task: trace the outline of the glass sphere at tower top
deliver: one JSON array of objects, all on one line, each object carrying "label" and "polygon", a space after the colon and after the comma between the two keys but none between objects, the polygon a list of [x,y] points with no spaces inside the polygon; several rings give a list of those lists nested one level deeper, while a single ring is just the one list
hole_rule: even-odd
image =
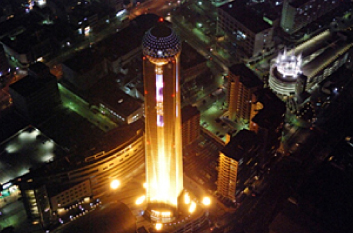
[{"label": "glass sphere at tower top", "polygon": [[143,47],[143,54],[150,57],[160,59],[167,59],[176,56],[180,52],[181,48],[181,42],[179,38],[174,31],[174,30],[169,27],[164,23],[159,22],[156,26],[147,31],[143,39],[142,45]]}]

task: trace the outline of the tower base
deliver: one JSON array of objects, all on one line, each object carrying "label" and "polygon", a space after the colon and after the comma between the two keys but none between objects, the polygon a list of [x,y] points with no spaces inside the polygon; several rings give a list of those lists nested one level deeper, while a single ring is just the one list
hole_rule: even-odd
[{"label": "tower base", "polygon": [[160,223],[169,223],[175,221],[178,215],[177,210],[175,207],[166,204],[160,203],[149,203],[144,213],[145,217],[151,221],[151,222]]}]

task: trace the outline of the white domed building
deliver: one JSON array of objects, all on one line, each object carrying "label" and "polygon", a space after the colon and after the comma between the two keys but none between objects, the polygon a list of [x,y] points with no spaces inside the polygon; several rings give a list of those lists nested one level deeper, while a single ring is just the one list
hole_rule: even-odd
[{"label": "white domed building", "polygon": [[301,55],[297,56],[289,54],[288,55],[286,50],[281,54],[279,54],[277,58],[270,68],[269,85],[273,92],[274,92],[279,96],[283,98],[293,95],[295,95],[297,82],[297,77],[302,73],[301,69],[302,61]]}]

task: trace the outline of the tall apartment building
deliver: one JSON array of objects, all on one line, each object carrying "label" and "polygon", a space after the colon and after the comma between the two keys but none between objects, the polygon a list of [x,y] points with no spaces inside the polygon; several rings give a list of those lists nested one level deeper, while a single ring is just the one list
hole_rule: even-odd
[{"label": "tall apartment building", "polygon": [[284,0],[283,4],[281,20],[280,24],[282,28],[285,32],[289,34],[293,34],[307,25],[312,22],[316,20],[321,16],[331,11],[340,5],[340,1],[336,0]]},{"label": "tall apartment building", "polygon": [[255,114],[256,106],[252,103],[256,100],[254,93],[258,89],[262,88],[263,84],[255,74],[248,68],[243,64],[237,64],[229,67],[228,84],[228,95],[227,99],[228,105],[229,119],[234,120],[242,121],[246,123],[250,123],[251,117]]},{"label": "tall apartment building", "polygon": [[255,11],[245,6],[240,6],[233,2],[218,7],[218,29],[223,30],[226,38],[232,45],[232,49],[236,51],[236,58],[238,62],[244,61],[248,61],[249,59],[269,53],[274,49],[273,35],[274,31],[274,27],[269,24],[268,22],[264,21],[263,16],[258,15]]},{"label": "tall apartment building", "polygon": [[[242,130],[230,139],[229,143],[220,151],[219,160],[219,165],[217,187],[217,192],[221,195],[235,202],[236,198],[236,193],[237,183],[241,182],[237,177],[238,167],[247,162],[252,156],[256,150],[257,146],[257,137],[255,133],[251,131],[246,130]],[[247,179],[246,177],[243,179]]]},{"label": "tall apartment building", "polygon": [[191,143],[199,137],[200,133],[200,112],[196,107],[189,105],[188,105],[182,108],[182,145],[186,146],[187,145]]}]

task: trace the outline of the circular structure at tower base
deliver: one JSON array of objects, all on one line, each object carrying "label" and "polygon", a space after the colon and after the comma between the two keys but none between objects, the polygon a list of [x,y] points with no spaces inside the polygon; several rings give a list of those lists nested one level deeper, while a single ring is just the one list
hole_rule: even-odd
[{"label": "circular structure at tower base", "polygon": [[145,215],[151,222],[160,223],[169,223],[175,221],[177,217],[177,212],[176,208],[165,204],[151,203],[150,203],[145,211]]}]

